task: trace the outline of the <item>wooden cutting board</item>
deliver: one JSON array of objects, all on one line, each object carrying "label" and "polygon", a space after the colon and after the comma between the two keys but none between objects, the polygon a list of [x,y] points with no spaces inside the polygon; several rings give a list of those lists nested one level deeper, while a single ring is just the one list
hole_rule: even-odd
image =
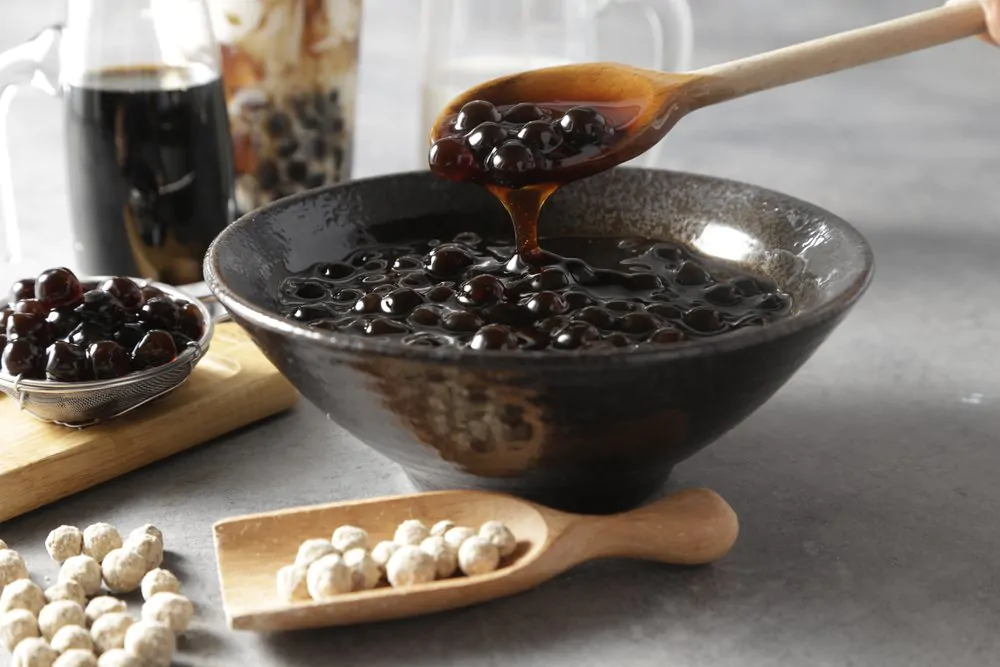
[{"label": "wooden cutting board", "polygon": [[83,429],[74,429],[45,423],[20,410],[16,401],[0,394],[0,420],[4,433],[0,446],[0,522],[19,515],[144,466],[290,408],[297,401],[297,392],[263,355],[244,332],[234,323],[218,324],[209,351],[184,384],[162,398],[114,420]]}]

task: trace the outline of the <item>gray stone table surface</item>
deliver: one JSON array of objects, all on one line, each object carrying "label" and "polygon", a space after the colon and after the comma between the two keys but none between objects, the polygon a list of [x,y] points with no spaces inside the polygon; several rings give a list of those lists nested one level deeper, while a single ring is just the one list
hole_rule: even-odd
[{"label": "gray stone table surface", "polygon": [[[857,310],[790,383],[745,423],[677,469],[669,487],[705,485],[722,492],[742,517],[742,535],[732,554],[711,568],[681,569],[629,562],[592,563],[524,595],[461,611],[388,624],[267,637],[232,633],[224,627],[209,526],[225,516],[319,502],[407,491],[403,474],[308,406],[0,526],[0,535],[27,556],[38,577],[55,575],[41,548],[47,531],[60,523],[112,522],[126,529],[152,519],[166,531],[170,560],[199,609],[198,625],[176,662],[191,665],[539,665],[735,666],[874,665],[1000,665],[1000,408],[1000,52],[970,40],[734,102],[689,117],[668,137],[662,166],[711,173],[780,189],[833,210],[858,226],[874,244],[879,269],[872,288]],[[924,0],[696,0],[697,65],[705,65],[933,6]],[[416,3],[401,0],[369,2],[364,44],[357,176],[412,168],[411,127],[394,128],[387,114],[395,97],[414,102]],[[15,102],[12,136],[21,212],[31,243],[59,237],[66,213],[57,103],[28,92]],[[59,13],[53,2],[0,0],[0,46],[7,48]]]}]

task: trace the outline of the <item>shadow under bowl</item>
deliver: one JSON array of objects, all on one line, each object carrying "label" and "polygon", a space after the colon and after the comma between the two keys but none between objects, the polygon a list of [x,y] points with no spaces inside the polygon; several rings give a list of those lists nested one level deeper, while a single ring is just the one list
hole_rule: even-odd
[{"label": "shadow under bowl", "polygon": [[[279,284],[287,276],[318,262],[335,261],[365,245],[472,231],[509,236],[510,223],[500,205],[478,186],[441,181],[427,173],[398,174],[346,183],[287,198],[246,215],[226,229],[211,246],[206,259],[207,282],[222,303],[267,356],[307,399],[363,442],[401,465],[418,488],[472,488],[508,492],[560,508],[590,512],[615,511],[636,505],[658,491],[674,466],[734,427],[776,392],[835,328],[866,289],[873,270],[872,250],[852,226],[825,210],[772,191],[723,179],[666,171],[620,169],[562,188],[547,204],[540,222],[541,237],[576,236],[640,237],[679,242],[696,251],[772,278],[795,299],[790,316],[765,326],[654,349],[595,351],[577,355],[416,347],[312,328],[278,315]],[[432,229],[411,221],[440,215]]]}]

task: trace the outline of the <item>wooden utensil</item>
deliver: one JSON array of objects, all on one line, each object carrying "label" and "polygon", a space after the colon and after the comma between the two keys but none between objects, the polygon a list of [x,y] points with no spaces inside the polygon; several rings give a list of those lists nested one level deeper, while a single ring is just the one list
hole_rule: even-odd
[{"label": "wooden utensil", "polygon": [[448,104],[435,123],[431,137],[442,135],[442,125],[468,101],[482,99],[498,105],[526,102],[576,101],[609,104],[621,103],[639,108],[638,117],[626,128],[627,136],[616,142],[606,154],[586,160],[586,167],[573,177],[581,177],[602,171],[636,157],[657,143],[685,115],[697,109],[761,91],[909,53],[986,32],[985,16],[979,1],[971,1],[938,8],[688,73],[674,73],[646,70],[613,63],[590,63],[539,69],[494,79],[467,90]]},{"label": "wooden utensil", "polygon": [[4,427],[4,437],[0,447],[0,520],[6,520],[184,450],[291,407],[297,399],[297,392],[263,355],[235,323],[217,324],[211,347],[185,383],[161,399],[111,421],[84,429],[73,429],[43,422],[19,410],[17,401],[0,394],[0,422]]},{"label": "wooden utensil", "polygon": [[[512,496],[473,491],[447,491],[346,502],[227,519],[214,525],[214,534],[223,601],[230,627],[241,630],[270,631],[345,625],[413,616],[462,607],[525,591],[587,560],[610,557],[627,557],[685,565],[707,564],[727,554],[738,536],[738,520],[732,508],[717,494],[707,489],[683,490],[648,506],[621,514],[606,516],[584,516],[559,512]],[[308,538],[329,538],[335,528],[346,523],[366,528],[371,546],[392,536],[401,521],[417,518],[430,525],[445,518],[474,528],[491,519],[506,522],[518,539],[518,549],[493,573],[471,577],[460,576],[404,589],[382,587],[368,591],[345,594],[330,601],[285,602],[276,592],[277,569],[294,561],[299,544]]]}]

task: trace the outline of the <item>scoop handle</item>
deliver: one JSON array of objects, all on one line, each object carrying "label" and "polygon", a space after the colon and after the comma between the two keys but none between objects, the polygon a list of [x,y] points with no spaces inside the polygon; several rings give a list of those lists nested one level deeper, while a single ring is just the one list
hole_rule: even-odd
[{"label": "scoop handle", "polygon": [[680,491],[644,507],[624,513],[605,517],[580,517],[581,530],[572,531],[588,558],[620,557],[648,560],[680,565],[693,565],[706,564],[722,558],[730,551],[738,536],[739,524],[736,513],[724,499],[712,490],[701,488],[694,488]]},{"label": "scoop handle", "polygon": [[913,52],[986,32],[985,14],[978,0],[968,0],[895,19],[703,69],[697,71],[700,105],[705,106],[761,91]]}]

